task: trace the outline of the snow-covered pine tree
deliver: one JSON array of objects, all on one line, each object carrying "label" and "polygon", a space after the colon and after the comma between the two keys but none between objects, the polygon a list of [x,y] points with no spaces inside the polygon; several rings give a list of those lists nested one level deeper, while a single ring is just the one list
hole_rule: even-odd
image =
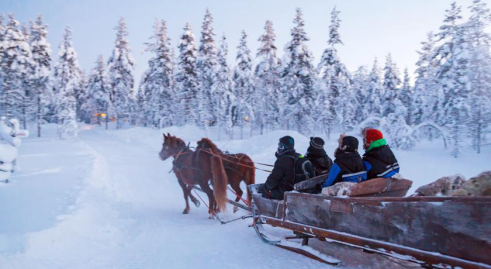
[{"label": "snow-covered pine tree", "polygon": [[365,66],[361,66],[354,72],[352,80],[352,90],[358,104],[355,111],[355,116],[354,118],[355,122],[356,126],[370,116],[369,115],[366,105],[368,101],[367,88],[370,83],[369,80],[369,74],[368,70]]},{"label": "snow-covered pine tree", "polygon": [[216,100],[213,100],[211,92],[214,83],[215,83],[218,64],[217,59],[217,50],[215,45],[213,28],[212,27],[213,17],[207,8],[202,26],[201,35],[198,58],[196,63],[198,72],[199,94],[198,93],[199,107],[199,125],[206,128],[216,122],[216,116],[213,109],[216,105]]},{"label": "snow-covered pine tree", "polygon": [[279,75],[278,70],[280,62],[276,55],[277,48],[275,44],[276,36],[274,32],[272,21],[267,20],[264,27],[265,33],[258,39],[261,43],[256,55],[258,63],[255,68],[255,88],[253,96],[253,105],[255,109],[255,124],[258,126],[262,135],[265,128],[275,129],[278,128],[278,115],[280,115],[283,108],[282,100],[279,82]]},{"label": "snow-covered pine tree", "polygon": [[293,21],[295,25],[291,32],[291,41],[286,44],[284,58],[282,62],[281,78],[282,88],[282,93],[286,100],[284,113],[280,117],[283,123],[282,125],[287,127],[287,129],[293,127],[298,131],[305,134],[311,133],[314,123],[313,115],[316,96],[316,92],[314,88],[316,76],[316,72],[312,64],[313,58],[312,54],[305,43],[309,39],[304,29],[304,21],[302,17],[301,9],[297,8],[295,18]]},{"label": "snow-covered pine tree", "polygon": [[383,116],[387,116],[391,113],[394,113],[396,108],[394,101],[396,99],[399,90],[398,87],[401,82],[399,76],[399,72],[395,64],[392,60],[391,54],[388,54],[384,68],[384,74],[383,87],[384,97],[382,100],[383,112]]},{"label": "snow-covered pine tree", "polygon": [[86,111],[82,109],[83,104],[85,104],[90,97],[89,96],[87,90],[88,88],[89,78],[84,71],[80,69],[80,80],[78,85],[76,89],[75,90],[75,97],[77,101],[77,109],[76,113],[78,117],[79,121],[90,123],[90,120],[92,115]]},{"label": "snow-covered pine tree", "polygon": [[178,47],[180,52],[177,71],[176,75],[177,99],[180,103],[179,105],[180,111],[178,115],[179,123],[180,125],[189,124],[193,125],[198,124],[198,102],[197,97],[199,84],[198,83],[196,61],[198,53],[195,42],[195,38],[189,23],[188,22],[184,28],[184,32],[180,39]]},{"label": "snow-covered pine tree", "polygon": [[416,64],[416,78],[414,87],[413,108],[411,118],[411,122],[414,124],[419,124],[425,121],[434,121],[431,111],[427,107],[433,107],[433,103],[438,101],[438,87],[435,75],[437,67],[436,62],[433,58],[435,44],[434,35],[431,31],[427,35],[427,40],[420,43],[423,45],[421,51],[418,50],[419,58]]},{"label": "snow-covered pine tree", "polygon": [[113,108],[110,97],[111,85],[110,85],[104,60],[102,55],[97,58],[95,67],[92,69],[87,86],[87,90],[89,98],[87,98],[86,103],[82,106],[82,110],[86,111],[91,115],[96,115],[96,122],[100,125],[102,120],[104,120],[106,124],[106,130],[109,116],[113,114],[112,110]]},{"label": "snow-covered pine tree", "polygon": [[467,98],[470,89],[469,80],[469,46],[467,26],[458,23],[461,18],[461,8],[454,2],[446,12],[444,22],[438,34],[440,45],[436,47],[433,59],[438,62],[438,68],[436,72],[436,76],[441,86],[440,91],[443,101],[443,109],[437,106],[433,108],[442,111],[437,123],[445,127],[448,131],[450,135],[451,153],[454,157],[458,157],[461,152],[463,140],[467,135],[468,126],[470,114],[470,108]]},{"label": "snow-covered pine tree", "polygon": [[59,47],[59,59],[54,69],[55,93],[55,99],[54,101],[57,121],[60,125],[59,130],[59,135],[61,139],[73,137],[77,137],[76,106],[76,90],[80,84],[80,71],[76,52],[72,43],[72,31],[70,27],[67,27],[64,32],[63,39]]},{"label": "snow-covered pine tree", "polygon": [[[30,63],[26,65],[28,69],[27,74],[23,79],[22,84],[23,91],[22,108],[22,114],[21,121],[23,129],[27,129],[27,122],[32,120],[32,116],[34,111],[33,107],[35,104],[35,98],[33,86],[34,63],[31,58]],[[28,26],[24,23],[21,27],[21,31],[24,38],[27,42],[29,44],[30,35]],[[32,56],[32,50],[31,53]]]},{"label": "snow-covered pine tree", "polygon": [[490,25],[491,21],[491,14],[485,3],[480,0],[474,0],[470,7],[471,15],[467,25],[469,33],[469,38],[471,43],[470,52],[470,75],[469,80],[471,88],[470,97],[471,116],[470,121],[472,144],[476,151],[480,154],[482,145],[485,140],[485,131],[491,121],[491,55],[490,50],[491,36],[485,32],[486,27]]},{"label": "snow-covered pine tree", "polygon": [[[148,62],[149,67],[142,76],[139,87],[138,96],[138,100],[140,111],[140,122],[145,126],[149,125],[157,127],[158,123],[154,121],[160,113],[159,105],[160,99],[160,88],[158,84],[155,84],[153,79],[155,72],[159,72],[156,69],[156,56],[152,55]],[[154,27],[153,25],[154,31],[150,43],[146,43],[146,47],[144,51],[154,53],[159,46],[160,38],[159,40],[160,24],[159,20],[155,20]]]},{"label": "snow-covered pine tree", "polygon": [[173,74],[174,68],[173,55],[171,50],[170,39],[167,35],[167,28],[166,23],[163,19],[160,23],[157,20],[154,30],[154,34],[152,37],[153,42],[147,44],[146,50],[154,54],[149,61],[149,68],[144,75],[140,87],[140,94],[143,94],[144,107],[143,105],[144,116],[142,120],[146,123],[156,127],[163,127],[170,126],[174,123],[175,109],[175,104],[174,79]]},{"label": "snow-covered pine tree", "polygon": [[227,44],[225,35],[223,35],[217,55],[218,65],[218,71],[216,80],[212,87],[212,98],[215,102],[214,113],[217,117],[218,137],[220,141],[221,135],[221,130],[224,129],[229,138],[233,138],[233,131],[232,110],[234,109],[235,97],[232,92],[233,88],[233,83],[231,71],[227,63],[228,46]]},{"label": "snow-covered pine tree", "polygon": [[340,37],[339,31],[340,23],[341,21],[339,17],[340,11],[337,11],[335,6],[331,13],[331,23],[329,27],[329,37],[328,44],[332,47],[333,47],[338,44],[343,44]]},{"label": "snow-covered pine tree", "polygon": [[375,117],[381,117],[383,113],[382,100],[384,94],[380,76],[380,70],[378,66],[378,62],[375,58],[372,69],[369,75],[367,88],[366,89],[366,100],[363,106],[367,109],[368,116]]},{"label": "snow-covered pine tree", "polygon": [[343,63],[339,59],[335,46],[339,44],[343,44],[340,38],[339,31],[340,22],[339,13],[335,7],[331,13],[331,24],[329,28],[329,36],[328,43],[329,47],[325,49],[320,62],[318,66],[318,70],[321,82],[319,97],[320,104],[317,113],[319,116],[318,120],[324,128],[328,138],[332,129],[340,123],[343,130],[353,125],[356,107],[356,98],[351,92],[350,86],[351,82],[351,76]]},{"label": "snow-covered pine tree", "polygon": [[1,64],[2,63],[3,51],[3,46],[1,45],[3,40],[4,32],[5,34],[4,16],[1,12],[0,14],[0,72],[0,115],[4,115],[5,113],[5,93],[3,89],[4,70],[1,68],[3,68]]},{"label": "snow-covered pine tree", "polygon": [[31,77],[33,64],[32,59],[32,55],[28,41],[18,27],[19,23],[11,13],[3,35],[3,40],[0,44],[0,51],[3,55],[0,55],[0,64],[3,75],[2,88],[4,93],[2,99],[3,102],[1,106],[6,108],[4,110],[7,118],[22,118],[25,98],[25,87],[26,83]]},{"label": "snow-covered pine tree", "polygon": [[469,81],[469,67],[468,44],[465,27],[460,26],[455,33],[454,46],[451,59],[452,59],[452,68],[443,76],[444,80],[445,104],[444,109],[446,118],[446,124],[450,127],[450,131],[452,140],[452,155],[457,158],[460,154],[464,138],[467,136],[466,131],[469,121],[471,111],[470,110],[468,97],[470,88]]},{"label": "snow-covered pine tree", "polygon": [[127,38],[128,34],[127,27],[125,20],[122,17],[119,21],[118,26],[114,28],[117,32],[114,50],[108,62],[109,78],[112,90],[112,102],[114,106],[115,114],[117,122],[117,128],[123,127],[123,120],[128,120],[132,117],[131,113],[133,109],[132,104],[134,104],[134,98],[133,94],[134,80],[133,72],[134,68],[134,62]]},{"label": "snow-covered pine tree", "polygon": [[[237,50],[237,54],[236,58],[237,64],[235,68],[233,77],[234,85],[234,94],[236,98],[236,105],[233,117],[235,125],[240,126],[240,138],[243,139],[243,128],[246,123],[254,120],[254,112],[251,101],[254,87],[252,68],[252,62],[250,52],[247,46],[247,35],[244,29],[241,33],[241,38]],[[251,136],[252,134],[252,124],[251,126]]]},{"label": "snow-covered pine tree", "polygon": [[33,81],[36,111],[37,133],[38,137],[41,137],[41,127],[43,120],[44,111],[43,110],[49,99],[49,89],[51,69],[51,46],[47,39],[47,27],[44,23],[41,15],[39,15],[34,23],[31,23],[30,41],[29,39],[34,65]]},{"label": "snow-covered pine tree", "polygon": [[5,32],[4,17],[3,13],[0,13],[0,41],[2,40]]},{"label": "snow-covered pine tree", "polygon": [[[461,8],[455,1],[451,3],[451,7],[445,11],[445,15],[444,24],[440,27],[440,31],[437,35],[439,41],[449,38],[454,36],[458,26],[459,22],[462,18],[461,13]],[[436,47],[436,51],[435,57],[440,56],[440,59],[442,62],[446,55],[450,53],[449,49],[453,47],[445,48],[444,46]],[[450,39],[446,41],[451,41]]]},{"label": "snow-covered pine tree", "polygon": [[[400,100],[402,104],[406,110],[406,114],[401,116],[405,119],[406,124],[411,125],[413,124],[412,116],[414,113],[414,109],[415,109],[413,100],[414,94],[413,89],[410,84],[410,78],[409,73],[407,68],[405,68],[404,73],[403,83],[398,95],[397,94],[396,99]],[[398,108],[396,106],[396,112]],[[398,110],[401,111],[403,110]]]}]

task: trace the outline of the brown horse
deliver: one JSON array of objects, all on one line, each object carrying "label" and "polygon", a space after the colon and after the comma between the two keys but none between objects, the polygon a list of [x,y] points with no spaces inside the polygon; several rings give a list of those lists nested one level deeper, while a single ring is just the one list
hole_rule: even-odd
[{"label": "brown horse", "polygon": [[[235,193],[237,197],[234,201],[238,202],[242,197],[243,192],[240,187],[240,183],[244,181],[246,185],[255,184],[255,170],[253,160],[247,155],[242,153],[236,154],[226,154],[219,150],[215,144],[209,138],[204,138],[197,142],[197,148],[194,154],[200,157],[200,159],[210,159],[206,162],[213,165],[214,160],[221,159],[227,175],[228,181]],[[217,201],[227,200],[226,193],[218,193],[215,191],[215,197]],[[247,188],[247,202],[250,206],[252,198],[249,188]],[[234,213],[238,208],[234,205]],[[213,185],[214,189],[217,190],[217,186]]]},{"label": "brown horse", "polygon": [[193,152],[186,145],[184,141],[179,138],[164,134],[164,141],[163,146],[159,154],[160,159],[164,161],[170,157],[174,158],[173,166],[173,170],[183,191],[184,196],[186,204],[186,208],[184,209],[183,214],[188,214],[190,210],[189,204],[188,197],[190,197],[193,203],[199,208],[200,203],[191,193],[191,191],[196,184],[193,170],[183,169],[186,165],[187,166],[191,167],[192,156]]},{"label": "brown horse", "polygon": [[[198,206],[197,201],[191,193],[191,191],[195,185],[199,185],[203,191],[207,194],[209,202],[209,210],[210,218],[212,218],[216,211],[225,209],[227,200],[226,196],[227,180],[227,176],[220,158],[205,158],[194,155],[192,150],[187,146],[183,140],[169,134],[164,135],[164,143],[159,155],[162,160],[165,160],[172,156],[174,158],[173,165],[173,170],[183,190],[184,196],[186,203],[186,207],[183,213],[185,214],[189,213],[189,209],[188,196]],[[215,190],[211,189],[208,183],[211,179]],[[215,201],[214,193],[219,198]]]}]

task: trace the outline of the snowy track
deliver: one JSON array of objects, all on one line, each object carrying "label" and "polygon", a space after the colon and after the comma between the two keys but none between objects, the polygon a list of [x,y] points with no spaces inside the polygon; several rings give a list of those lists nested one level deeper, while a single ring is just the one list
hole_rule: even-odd
[{"label": "snowy track", "polygon": [[[248,227],[250,220],[221,225],[215,221],[207,219],[208,215],[205,207],[197,208],[193,207],[189,215],[180,214],[184,207],[182,192],[173,174],[168,173],[171,167],[170,161],[163,162],[158,159],[157,153],[161,144],[145,143],[136,139],[121,139],[116,132],[105,132],[92,130],[82,133],[79,141],[65,147],[68,152],[75,150],[85,157],[83,172],[78,173],[85,176],[76,190],[71,192],[72,204],[67,204],[66,213],[58,216],[52,227],[35,229],[26,233],[23,239],[16,241],[17,249],[5,245],[0,253],[0,268],[244,268],[317,268],[324,265],[301,256],[263,243],[256,236],[253,229]],[[19,183],[28,178],[35,178],[33,173],[19,173],[13,184]],[[52,173],[56,173],[54,162],[50,170],[40,171],[46,178]],[[40,160],[47,157],[32,153],[23,157]],[[77,177],[76,173],[61,173],[66,181],[71,177]],[[234,217],[230,212],[223,217]],[[52,188],[45,184],[44,188]]]}]

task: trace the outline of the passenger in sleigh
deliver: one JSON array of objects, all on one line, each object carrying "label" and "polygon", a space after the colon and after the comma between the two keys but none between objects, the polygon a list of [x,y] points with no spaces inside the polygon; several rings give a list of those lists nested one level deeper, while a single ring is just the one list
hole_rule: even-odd
[{"label": "passenger in sleigh", "polygon": [[335,158],[336,158],[329,172],[328,179],[324,183],[323,187],[328,187],[333,185],[339,182],[361,182],[367,180],[367,173],[364,166],[363,161],[358,151],[358,146],[359,144],[358,139],[352,136],[341,135],[338,141],[339,145],[334,154]]},{"label": "passenger in sleigh", "polygon": [[329,157],[324,149],[324,145],[325,143],[323,139],[319,137],[310,137],[310,144],[305,157],[310,160],[315,170],[315,176],[323,175],[328,174],[331,167],[333,163],[330,157]]},{"label": "passenger in sleigh", "polygon": [[[268,177],[261,191],[263,197],[271,199],[282,200],[284,199],[284,192],[293,190],[294,184],[314,176],[314,169],[309,161],[301,155],[297,153],[294,148],[294,139],[288,135],[284,137],[280,138],[277,151],[275,154],[277,158],[272,171]],[[295,172],[297,166],[299,166]]]},{"label": "passenger in sleigh", "polygon": [[362,132],[363,142],[363,146],[365,150],[365,154],[363,156],[363,160],[367,171],[367,175],[368,179],[377,178],[390,178],[399,173],[400,169],[398,162],[383,136],[383,135],[379,130],[370,128],[365,128]]},{"label": "passenger in sleigh", "polygon": [[277,159],[274,165],[274,167],[271,173],[268,177],[262,189],[262,196],[271,199],[282,200],[284,196],[284,192],[293,190],[294,180],[293,159],[297,154],[294,148],[294,139],[288,135],[284,137],[280,138],[277,151],[275,155]]}]

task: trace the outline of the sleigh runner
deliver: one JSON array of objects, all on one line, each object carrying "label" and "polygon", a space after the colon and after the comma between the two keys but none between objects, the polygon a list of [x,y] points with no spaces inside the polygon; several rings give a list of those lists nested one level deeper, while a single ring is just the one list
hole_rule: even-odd
[{"label": "sleigh runner", "polygon": [[[289,249],[284,240],[294,238],[303,239],[302,245],[307,245],[309,238],[314,238],[331,241],[372,252],[390,256],[428,266],[439,267],[449,266],[467,268],[491,268],[491,197],[403,197],[411,186],[411,181],[379,178],[362,183],[349,190],[349,196],[341,197],[318,194],[300,193],[295,191],[285,193],[285,199],[280,201],[263,198],[259,192],[259,185],[252,185],[253,201],[254,228],[259,236],[268,243]],[[297,236],[281,239],[268,236],[263,226],[265,224],[293,231]],[[308,256],[312,256],[326,263],[337,264],[331,260],[311,252],[305,253],[307,248],[296,247],[292,250]],[[315,186],[318,177],[295,188],[299,189]]]}]

